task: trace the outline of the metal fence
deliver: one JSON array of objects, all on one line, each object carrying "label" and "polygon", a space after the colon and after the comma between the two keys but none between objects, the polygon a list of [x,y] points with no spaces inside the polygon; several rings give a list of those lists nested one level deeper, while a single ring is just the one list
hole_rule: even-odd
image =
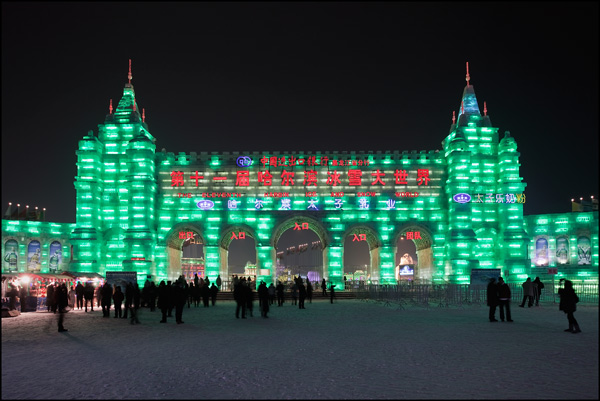
[{"label": "metal fence", "polygon": [[[361,288],[351,288],[347,291],[355,293],[357,298],[361,300],[382,303],[389,305],[393,304],[401,308],[407,305],[413,305],[425,307],[441,307],[473,305],[479,305],[483,306],[487,304],[487,288],[483,286],[477,286],[466,284],[442,284],[376,285],[370,284]],[[575,290],[580,300],[580,304],[598,304],[598,284],[574,284]],[[558,290],[561,286],[550,284],[545,284],[540,297],[541,304],[551,304],[559,302]],[[512,301],[520,303],[523,299],[523,290],[520,283],[510,283]]]}]

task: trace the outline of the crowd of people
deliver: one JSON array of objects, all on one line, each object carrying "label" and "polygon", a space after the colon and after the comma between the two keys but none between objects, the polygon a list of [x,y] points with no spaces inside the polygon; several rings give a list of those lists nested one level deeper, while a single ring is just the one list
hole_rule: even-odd
[{"label": "crowd of people", "polygon": [[[507,283],[505,283],[502,277],[499,277],[497,283],[495,278],[490,278],[487,288],[487,304],[489,307],[489,322],[497,322],[496,315],[496,308],[498,307],[501,321],[513,322],[510,309],[511,291]],[[573,284],[570,280],[560,279],[560,283],[564,283],[564,288],[559,288],[558,293],[560,298],[559,309],[567,315],[569,326],[564,332],[580,333],[581,331],[577,321],[574,316],[579,299],[574,290]],[[529,308],[534,305],[538,307],[544,285],[537,276],[533,282],[529,276],[522,284],[523,292],[523,300],[519,306],[523,308],[526,302]]]},{"label": "crowd of people", "polygon": [[[152,311],[159,309],[162,315],[160,323],[167,323],[167,318],[172,317],[175,309],[175,320],[177,324],[183,324],[183,309],[192,306],[199,307],[202,300],[203,307],[215,306],[218,293],[222,283],[220,274],[212,284],[209,279],[196,276],[188,282],[182,275],[175,282],[162,280],[157,287],[153,281],[147,280],[141,290],[137,283],[126,282],[125,288],[107,282],[94,288],[91,282],[79,283],[68,290],[66,283],[56,283],[48,285],[46,291],[46,307],[48,312],[58,314],[58,332],[65,332],[64,315],[68,307],[81,310],[93,312],[95,299],[97,308],[101,308],[105,318],[111,317],[111,306],[114,306],[114,318],[130,319],[131,324],[140,323],[137,312],[140,307],[147,307]],[[289,292],[292,305],[305,310],[305,301],[312,303],[314,285],[308,278],[304,279],[300,276],[294,277],[293,282],[288,284],[278,281],[276,286],[272,283],[268,285],[262,280],[257,287],[255,279],[232,275],[233,296],[236,303],[235,317],[245,319],[252,316],[256,290],[261,318],[268,318],[270,307],[276,304],[280,308],[286,301],[286,292]],[[495,309],[499,308],[500,321],[513,322],[510,306],[511,290],[503,278],[490,278],[487,288],[487,304],[489,308],[489,322],[497,322]],[[579,299],[570,280],[561,279],[560,283],[565,285],[557,291],[560,298],[559,310],[567,314],[569,328],[564,331],[579,334],[581,330],[574,314]],[[523,297],[520,307],[538,305],[544,285],[537,276],[533,281],[529,277],[522,283]],[[16,309],[16,297],[21,298],[21,312],[25,311],[27,291],[25,286],[18,287],[13,285],[7,293],[9,300],[9,309]],[[335,297],[334,284],[327,285],[324,278],[320,285],[324,296],[329,292],[331,304]]]}]

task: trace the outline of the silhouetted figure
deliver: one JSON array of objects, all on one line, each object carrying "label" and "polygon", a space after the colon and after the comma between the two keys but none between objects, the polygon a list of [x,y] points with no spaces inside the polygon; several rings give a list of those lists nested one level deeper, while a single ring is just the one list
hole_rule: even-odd
[{"label": "silhouetted figure", "polygon": [[108,282],[103,285],[101,295],[102,299],[101,300],[101,304],[103,313],[103,317],[107,318],[110,317],[110,312],[113,289],[110,283],[109,284]]},{"label": "silhouetted figure", "polygon": [[204,307],[209,307],[209,300],[210,294],[209,285],[207,279],[206,281],[205,279],[204,284],[201,288],[201,294]]},{"label": "silhouetted figure", "polygon": [[27,288],[25,285],[21,285],[19,292],[20,305],[21,313],[23,313],[27,311],[26,299],[27,297]]},{"label": "silhouetted figure", "polygon": [[279,281],[276,287],[276,292],[277,296],[278,306],[283,306],[284,300],[284,294],[285,288],[284,284],[280,281]]},{"label": "silhouetted figure", "polygon": [[57,307],[59,316],[58,317],[58,332],[64,332],[69,331],[64,328],[64,317],[65,309],[68,304],[68,293],[67,289],[66,284],[62,283],[57,289],[54,290],[57,295]]},{"label": "silhouetted figure", "polygon": [[245,280],[238,280],[235,285],[233,289],[234,300],[236,301],[236,309],[235,314],[236,318],[239,318],[240,311],[241,309],[241,316],[244,320],[246,317],[246,309],[247,301],[246,303],[244,284]]},{"label": "silhouetted figure", "polygon": [[219,290],[218,286],[213,283],[212,282],[210,289],[210,295],[212,306],[215,306],[216,302],[217,294]]},{"label": "silhouetted figure", "polygon": [[124,295],[122,291],[120,286],[116,286],[115,291],[113,295],[113,300],[115,308],[115,311],[114,318],[120,318],[122,315],[122,304],[124,299]]},{"label": "silhouetted figure", "polygon": [[522,284],[523,292],[523,298],[522,303],[518,306],[523,307],[524,307],[526,301],[528,301],[528,307],[531,307],[533,303],[533,299],[534,291],[533,284],[530,277],[528,277],[526,281]]},{"label": "silhouetted figure", "polygon": [[324,298],[325,297],[327,296],[326,290],[327,288],[325,278],[323,278],[322,281],[321,286],[322,290],[322,294]]},{"label": "silhouetted figure", "polygon": [[335,297],[335,294],[334,290],[335,284],[331,284],[329,288],[330,292],[330,301],[332,304]]},{"label": "silhouetted figure", "polygon": [[249,317],[253,317],[253,310],[254,292],[251,286],[247,283],[243,286],[244,290],[245,297],[246,303],[246,312],[251,316]]},{"label": "silhouetted figure", "polygon": [[572,282],[569,280],[564,280],[564,288],[559,289],[558,292],[560,298],[559,309],[566,313],[568,318],[569,328],[564,330],[566,332],[570,332],[575,334],[581,332],[579,325],[574,316],[574,312],[576,311],[576,304],[580,301],[574,290]]},{"label": "silhouetted figure", "polygon": [[151,312],[155,311],[156,306],[157,288],[154,282],[155,281],[151,281],[149,287],[149,304],[150,310]]},{"label": "silhouetted figure", "polygon": [[498,287],[495,278],[490,278],[487,288],[487,304],[489,307],[489,322],[496,322],[498,321],[495,316],[496,309],[498,305]]},{"label": "silhouetted figure", "polygon": [[94,288],[91,283],[92,282],[86,282],[86,284],[84,288],[85,311],[86,313],[87,311],[88,302],[90,303],[91,311],[93,311],[94,297]]},{"label": "silhouetted figure", "polygon": [[130,322],[131,324],[135,324],[140,323],[138,316],[139,309],[141,305],[141,289],[140,291],[139,286],[136,282],[133,287],[133,300],[132,305],[130,308]]},{"label": "silhouetted figure", "polygon": [[167,286],[166,286],[168,297],[167,295],[168,305],[168,312],[167,316],[172,318],[172,313],[175,306],[175,302],[176,302],[174,291],[174,287],[171,281],[167,281]]},{"label": "silhouetted figure", "polygon": [[543,282],[541,282],[539,277],[536,277],[533,283],[537,285],[536,290],[534,294],[534,301],[536,306],[539,306],[539,302],[541,298],[542,288],[543,290],[544,286]]},{"label": "silhouetted figure", "polygon": [[273,283],[272,283],[268,286],[269,304],[269,305],[273,305],[275,302],[275,298],[276,294],[275,287]]},{"label": "silhouetted figure", "polygon": [[259,285],[257,290],[259,298],[260,308],[261,312],[261,316],[264,318],[268,318],[269,306],[269,296],[268,289],[265,282],[261,281],[260,285]]},{"label": "silhouetted figure", "polygon": [[134,289],[133,285],[131,282],[127,282],[127,284],[125,288],[125,306],[124,304],[125,310],[122,317],[127,320],[129,311],[131,308],[133,303]]},{"label": "silhouetted figure", "polygon": [[185,306],[187,297],[187,293],[186,284],[184,280],[180,278],[180,279],[176,280],[173,286],[174,295],[175,299],[175,316],[177,324],[183,324],[182,316],[183,310]]},{"label": "silhouetted figure", "polygon": [[78,283],[75,288],[76,295],[77,301],[76,300],[77,305],[77,309],[83,309],[85,288],[80,281]]},{"label": "silhouetted figure", "polygon": [[299,301],[298,306],[299,304],[299,309],[305,309],[304,303],[306,298],[306,288],[301,277],[298,277],[297,282],[299,297]]},{"label": "silhouetted figure", "polygon": [[298,293],[298,284],[294,281],[291,286],[292,305],[297,305]]},{"label": "silhouetted figure", "polygon": [[193,287],[193,298],[194,304],[197,308],[199,306],[201,298],[201,289],[199,285]]},{"label": "silhouetted figure", "polygon": [[[49,284],[47,287],[46,294],[46,299],[47,311],[50,312],[51,310],[54,311],[54,294],[55,288],[53,284]],[[13,308],[10,309],[14,309],[14,306]]]},{"label": "silhouetted figure", "polygon": [[222,280],[220,276],[221,275],[218,275],[216,280],[216,284],[219,291],[221,288]]},{"label": "silhouetted figure", "polygon": [[511,315],[510,305],[511,297],[511,292],[510,288],[507,283],[505,283],[502,277],[499,277],[498,282],[498,294],[499,310],[501,322],[505,320],[505,310],[506,312],[506,322],[513,322]]},{"label": "silhouetted figure", "polygon": [[161,310],[162,316],[160,323],[167,323],[167,315],[169,307],[169,295],[167,287],[163,279],[159,284],[157,292],[158,296],[158,300],[157,307]]},{"label": "silhouetted figure", "polygon": [[312,285],[310,281],[307,276],[306,290],[307,294],[307,298],[309,301],[309,303],[312,303],[312,297],[313,289]]},{"label": "silhouetted figure", "polygon": [[[9,310],[16,310],[16,299],[19,293],[16,287],[16,285],[12,284],[11,283],[11,288],[7,293],[7,294],[9,298]],[[50,311],[51,305],[47,303],[48,307],[48,311]]]}]

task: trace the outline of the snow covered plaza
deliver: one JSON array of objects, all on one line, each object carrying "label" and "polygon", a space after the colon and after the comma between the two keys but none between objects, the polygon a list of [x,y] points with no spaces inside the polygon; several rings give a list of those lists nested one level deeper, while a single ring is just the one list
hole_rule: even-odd
[{"label": "snow covered plaza", "polygon": [[580,304],[575,315],[583,332],[577,335],[562,331],[568,326],[566,317],[553,302],[540,303],[540,307],[518,308],[518,302],[511,303],[514,323],[488,321],[488,307],[475,305],[443,308],[432,305],[427,307],[354,300],[340,300],[332,305],[326,300],[315,300],[302,311],[288,302],[282,307],[272,306],[268,319],[261,318],[255,301],[254,317],[235,319],[233,301],[223,301],[214,307],[185,308],[182,325],[176,325],[173,317],[165,324],[159,324],[160,312],[140,309],[140,324],[132,325],[125,319],[102,318],[102,312],[96,308],[93,313],[74,310],[65,315],[66,333],[57,333],[57,315],[45,312],[33,312],[2,320],[2,399],[427,399],[598,399],[598,305]]}]

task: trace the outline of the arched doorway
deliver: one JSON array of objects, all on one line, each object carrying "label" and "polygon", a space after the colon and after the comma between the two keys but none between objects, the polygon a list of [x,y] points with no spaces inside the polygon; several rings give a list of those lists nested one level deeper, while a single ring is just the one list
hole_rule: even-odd
[{"label": "arched doorway", "polygon": [[230,280],[233,274],[240,276],[252,276],[253,281],[258,274],[258,264],[256,246],[256,234],[252,228],[243,224],[238,224],[229,227],[223,231],[221,238],[219,249],[221,262],[220,267],[219,274],[222,280]]},{"label": "arched doorway", "polygon": [[304,216],[294,216],[285,220],[275,228],[272,239],[273,254],[274,258],[273,263],[274,268],[272,273],[274,281],[280,280],[284,282],[291,282],[293,276],[300,275],[314,283],[318,282],[327,275],[327,255],[326,250],[329,240],[321,223],[315,219]]},{"label": "arched doorway", "polygon": [[[356,264],[354,257],[360,257],[359,270],[357,277],[365,277],[364,282],[378,284],[380,280],[380,250],[382,243],[378,237],[376,231],[369,227],[364,225],[355,225],[347,230],[344,236],[343,259],[343,265],[344,273],[353,270]],[[369,253],[365,255],[365,249]],[[353,275],[357,271],[352,271]],[[346,248],[349,243],[350,247]]]},{"label": "arched doorway", "polygon": [[193,280],[195,273],[200,277],[205,277],[205,268],[204,247],[205,241],[199,226],[197,224],[185,222],[175,225],[167,237],[167,280],[176,280],[180,275],[184,275],[186,280]]},{"label": "arched doorway", "polygon": [[[432,237],[429,229],[422,225],[418,224],[408,224],[401,227],[394,241],[395,247],[395,259],[397,262],[397,268],[401,265],[404,257],[404,261],[411,261],[405,254],[412,258],[413,264],[413,270],[412,277],[415,282],[419,282],[428,283],[432,282],[434,269],[433,268],[434,261],[432,247]],[[412,250],[410,244],[402,243],[410,241],[414,244],[414,248],[415,256],[405,250]],[[407,263],[400,267],[401,270],[404,265],[411,265]]]}]

